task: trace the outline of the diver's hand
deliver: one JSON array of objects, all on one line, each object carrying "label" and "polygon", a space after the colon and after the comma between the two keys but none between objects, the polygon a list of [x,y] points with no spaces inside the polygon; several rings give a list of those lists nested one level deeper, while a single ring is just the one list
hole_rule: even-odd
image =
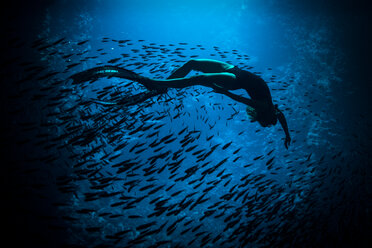
[{"label": "diver's hand", "polygon": [[286,136],[284,144],[286,148],[287,150],[288,148],[288,147],[290,144],[291,140],[290,136]]}]

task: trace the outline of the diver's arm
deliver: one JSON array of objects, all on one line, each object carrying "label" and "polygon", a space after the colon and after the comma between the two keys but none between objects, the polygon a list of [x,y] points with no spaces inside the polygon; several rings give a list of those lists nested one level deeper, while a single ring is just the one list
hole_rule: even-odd
[{"label": "diver's arm", "polygon": [[220,93],[225,95],[231,98],[236,101],[240,102],[255,108],[256,106],[253,100],[252,100],[248,98],[237,95],[230,92],[229,91],[219,87],[215,87],[214,90],[216,93]]},{"label": "diver's arm", "polygon": [[288,145],[290,144],[291,140],[290,135],[288,129],[288,127],[285,116],[284,115],[280,110],[277,110],[278,112],[277,116],[280,123],[284,131],[286,136],[285,141],[285,146],[288,150]]}]

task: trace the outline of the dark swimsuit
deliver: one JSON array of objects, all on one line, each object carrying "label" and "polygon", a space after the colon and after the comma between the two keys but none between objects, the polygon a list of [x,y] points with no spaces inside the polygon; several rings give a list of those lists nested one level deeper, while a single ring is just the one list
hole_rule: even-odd
[{"label": "dark swimsuit", "polygon": [[260,77],[248,71],[243,70],[239,68],[235,65],[233,68],[226,70],[226,72],[233,73],[236,77],[236,84],[231,88],[238,89],[245,89],[253,101],[254,100],[259,100],[257,101],[267,100],[272,101],[270,91],[265,81]]}]

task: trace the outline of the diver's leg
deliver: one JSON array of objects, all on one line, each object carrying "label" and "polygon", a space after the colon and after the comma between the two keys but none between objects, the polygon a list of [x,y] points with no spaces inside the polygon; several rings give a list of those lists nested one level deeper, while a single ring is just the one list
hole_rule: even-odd
[{"label": "diver's leg", "polygon": [[181,78],[185,77],[191,70],[198,71],[205,73],[216,73],[223,72],[230,68],[235,67],[234,66],[227,63],[215,60],[207,59],[191,59],[183,65],[174,71],[168,78],[168,79]]},{"label": "diver's leg", "polygon": [[217,86],[218,87],[222,87],[228,90],[232,87],[229,86],[233,85],[236,78],[234,74],[225,72],[219,73],[207,73],[186,78],[179,78],[162,80],[143,77],[137,82],[139,82],[149,89],[159,90],[169,88],[183,88],[195,85],[200,85],[213,88]]}]

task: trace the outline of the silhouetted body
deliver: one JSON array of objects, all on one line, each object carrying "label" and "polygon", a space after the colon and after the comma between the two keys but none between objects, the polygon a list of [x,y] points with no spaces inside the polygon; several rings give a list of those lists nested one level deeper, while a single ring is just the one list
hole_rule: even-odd
[{"label": "silhouetted body", "polygon": [[[152,92],[164,93],[169,88],[183,88],[195,85],[200,85],[213,88],[215,92],[223,94],[237,101],[247,105],[247,112],[252,121],[258,121],[262,127],[267,127],[276,124],[278,119],[281,124],[286,135],[285,144],[287,149],[291,139],[288,130],[287,123],[283,113],[279,109],[277,105],[274,106],[269,88],[264,80],[260,77],[248,71],[240,69],[236,66],[221,61],[206,59],[192,59],[174,71],[168,78],[163,80],[147,78],[125,69],[113,66],[106,66],[98,67],[73,75],[74,81],[81,81],[88,80],[104,76],[112,76],[124,78],[136,81],[142,84]],[[250,98],[243,97],[229,92],[229,90],[237,90],[240,89],[245,89]],[[191,70],[202,72],[202,74],[186,77]],[[153,97],[153,93],[148,96]]]}]

